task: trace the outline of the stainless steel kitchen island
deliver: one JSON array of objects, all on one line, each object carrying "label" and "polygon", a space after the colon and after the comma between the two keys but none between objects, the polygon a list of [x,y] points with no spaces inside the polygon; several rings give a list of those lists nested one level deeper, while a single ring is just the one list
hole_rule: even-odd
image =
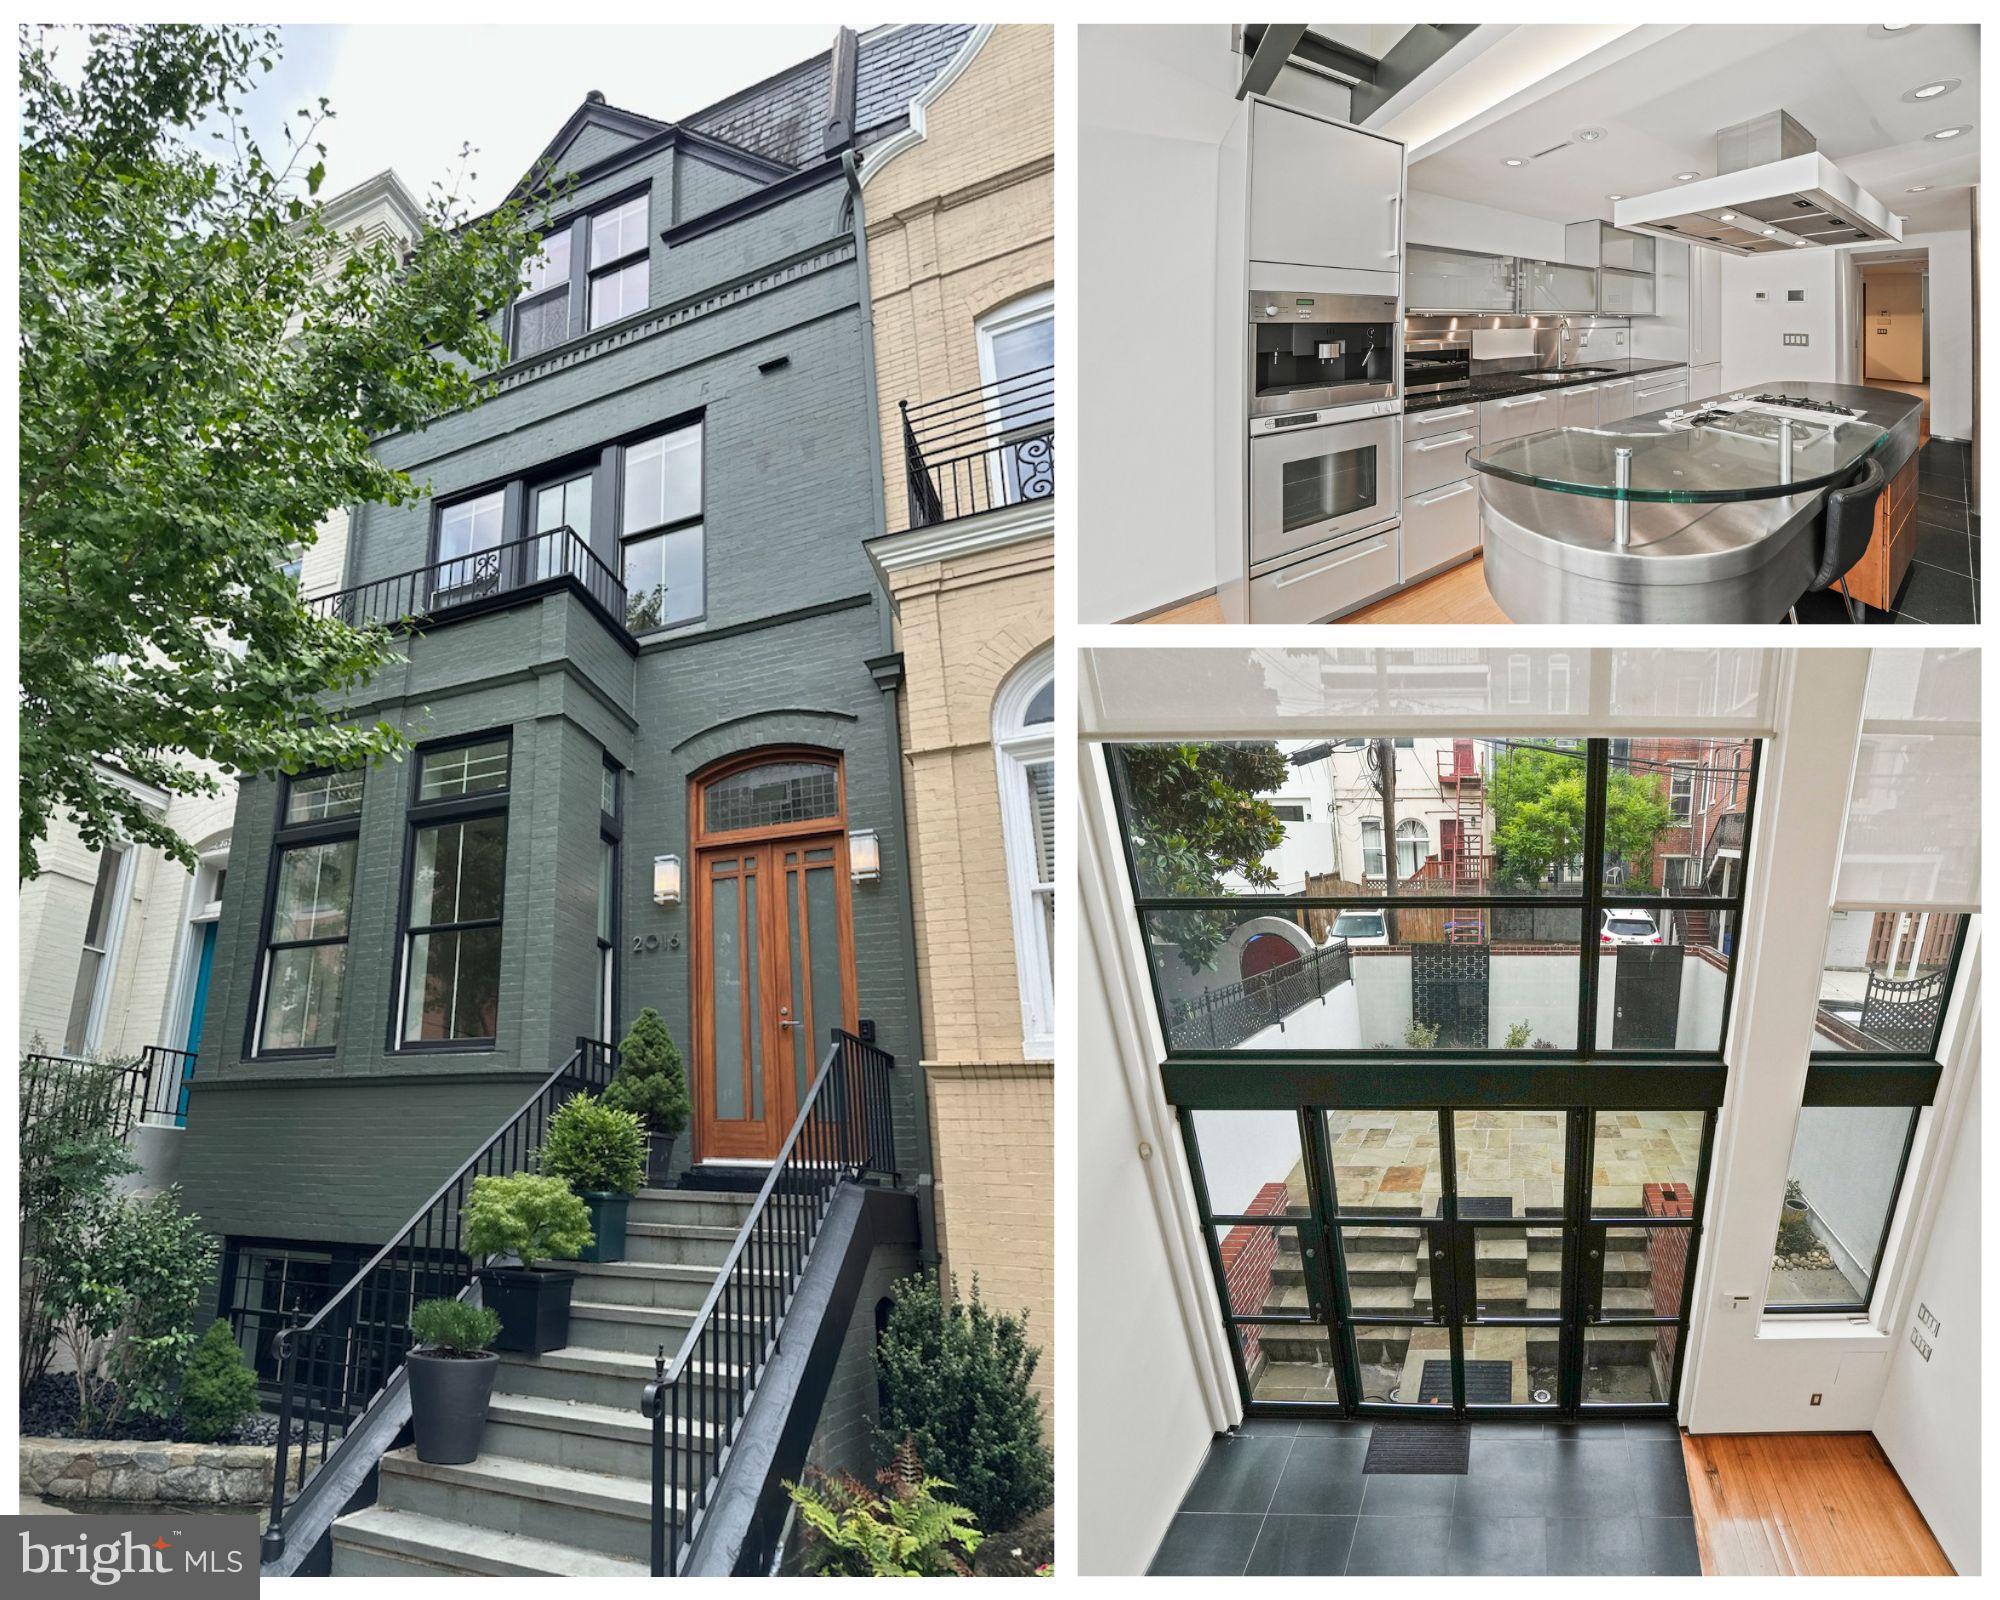
[{"label": "stainless steel kitchen island", "polygon": [[1825,492],[1845,481],[1872,454],[1892,481],[1919,448],[1922,402],[1899,392],[1851,385],[1785,383],[1744,390],[1703,402],[1589,427],[1548,430],[1472,451],[1469,461],[1479,474],[1486,585],[1511,620],[1540,623],[1765,623],[1779,621],[1810,585],[1820,556],[1814,531]]}]

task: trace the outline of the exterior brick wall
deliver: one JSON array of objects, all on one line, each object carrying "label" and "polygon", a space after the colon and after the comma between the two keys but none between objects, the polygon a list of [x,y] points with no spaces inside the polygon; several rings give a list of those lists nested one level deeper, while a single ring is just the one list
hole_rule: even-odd
[{"label": "exterior brick wall", "polygon": [[914,1250],[884,1246],[873,1253],[807,1453],[807,1465],[828,1473],[845,1472],[870,1485],[878,1464],[873,1451],[873,1435],[879,1421],[878,1372],[875,1358],[878,1308],[889,1298],[893,1284],[919,1270]]},{"label": "exterior brick wall", "polygon": [[[1692,1229],[1676,1227],[1648,1229],[1648,1254],[1651,1298],[1655,1315],[1678,1317],[1682,1303]],[[1642,1193],[1645,1216],[1693,1218],[1693,1194],[1687,1183],[1645,1183]],[[1655,1358],[1662,1395],[1670,1382],[1679,1332],[1677,1327],[1660,1328],[1655,1340]]]},{"label": "exterior brick wall", "polygon": [[[1218,1246],[1231,1311],[1241,1316],[1261,1313],[1272,1301],[1272,1281],[1277,1259],[1279,1234],[1276,1228],[1240,1223],[1226,1233]],[[1262,1185],[1247,1209],[1247,1215],[1276,1216],[1286,1210],[1288,1191],[1282,1181]],[[1259,1326],[1251,1325],[1237,1329],[1246,1365],[1254,1364],[1260,1353]]]},{"label": "exterior brick wall", "polygon": [[[1051,1421],[1054,1389],[1053,1066],[1026,1056],[994,738],[994,700],[1010,673],[1054,638],[1052,516],[1042,525],[946,559],[888,568],[906,680],[901,705],[905,784],[939,1241],[945,1268],[999,1311],[1027,1311],[1029,1338],[1044,1349],[1034,1382]],[[888,534],[908,527],[899,402],[938,399],[981,383],[976,322],[985,313],[1054,282],[1052,29],[999,24],[926,110],[923,138],[864,170]]]}]

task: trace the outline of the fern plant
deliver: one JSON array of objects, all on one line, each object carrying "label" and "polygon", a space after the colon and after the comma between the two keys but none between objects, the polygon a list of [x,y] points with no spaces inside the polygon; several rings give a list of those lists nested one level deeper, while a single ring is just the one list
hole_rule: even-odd
[{"label": "fern plant", "polygon": [[897,1450],[893,1464],[876,1475],[882,1492],[874,1492],[846,1473],[828,1474],[809,1468],[805,1484],[786,1482],[786,1488],[806,1528],[805,1560],[814,1575],[868,1577],[971,1576],[969,1561],[984,1538],[969,1510],[936,1494],[952,1485],[924,1472],[913,1442],[906,1438]]}]

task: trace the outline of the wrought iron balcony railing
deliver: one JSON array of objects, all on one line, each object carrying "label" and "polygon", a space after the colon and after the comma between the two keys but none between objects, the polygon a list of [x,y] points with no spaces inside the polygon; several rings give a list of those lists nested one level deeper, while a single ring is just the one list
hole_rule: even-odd
[{"label": "wrought iron balcony railing", "polygon": [[1001,507],[1053,496],[1054,369],[1051,365],[918,405],[901,401],[911,528],[936,525]]},{"label": "wrought iron balcony railing", "polygon": [[376,626],[400,628],[504,608],[566,585],[572,587],[621,638],[630,638],[629,602],[623,582],[572,529],[563,526],[489,548],[446,559],[382,579],[308,599],[307,608],[357,627]]}]

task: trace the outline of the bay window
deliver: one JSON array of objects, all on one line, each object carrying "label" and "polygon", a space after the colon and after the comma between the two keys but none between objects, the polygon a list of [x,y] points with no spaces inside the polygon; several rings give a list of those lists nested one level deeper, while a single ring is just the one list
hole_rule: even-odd
[{"label": "bay window", "polygon": [[492,1045],[497,1037],[502,921],[511,756],[510,740],[490,735],[419,754],[415,796],[411,806],[399,1038],[402,1047]]},{"label": "bay window", "polygon": [[272,880],[252,1049],[256,1055],[330,1054],[340,1040],[363,778],[356,772],[303,774],[285,782],[274,850]]}]

